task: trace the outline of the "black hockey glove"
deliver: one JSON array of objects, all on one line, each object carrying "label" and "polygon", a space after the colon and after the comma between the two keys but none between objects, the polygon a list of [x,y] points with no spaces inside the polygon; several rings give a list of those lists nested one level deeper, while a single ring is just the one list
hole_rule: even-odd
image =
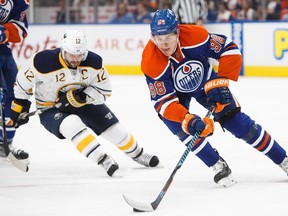
[{"label": "black hockey glove", "polygon": [[28,123],[29,119],[29,117],[25,115],[29,112],[29,111],[31,104],[32,103],[28,100],[22,99],[16,99],[12,101],[11,106],[11,111],[10,120],[8,124],[10,126],[17,128],[22,125]]},{"label": "black hockey glove", "polygon": [[207,96],[207,102],[212,104],[216,104],[216,108],[215,111],[216,113],[221,111],[225,106],[225,105],[230,103],[233,99],[232,93],[231,93],[229,87],[228,89],[229,84],[229,80],[227,78],[223,77],[217,77],[207,81],[204,86],[204,89]]},{"label": "black hockey glove", "polygon": [[79,108],[87,104],[86,97],[87,96],[82,90],[76,89],[78,90],[72,89],[65,93],[59,96],[59,97],[56,101],[57,105],[58,104],[57,108],[63,112],[71,113],[75,113],[77,110]]}]

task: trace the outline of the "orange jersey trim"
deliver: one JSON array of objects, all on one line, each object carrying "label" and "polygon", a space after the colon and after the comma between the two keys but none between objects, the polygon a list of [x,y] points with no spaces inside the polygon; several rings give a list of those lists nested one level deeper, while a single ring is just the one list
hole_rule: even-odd
[{"label": "orange jersey trim", "polygon": [[[154,79],[159,76],[162,72],[164,72],[169,62],[167,57],[161,53],[161,52],[157,47],[152,40],[149,40],[142,54],[141,69],[143,73]],[[152,64],[154,63],[156,59],[157,61],[157,63]]]},{"label": "orange jersey trim", "polygon": [[179,26],[179,30],[180,36],[179,38],[181,48],[186,46],[189,47],[201,44],[206,41],[209,35],[208,31],[204,28],[200,26],[195,25],[191,25],[184,24],[180,25]]},{"label": "orange jersey trim", "polygon": [[188,112],[188,110],[182,105],[178,102],[173,102],[168,106],[167,106],[163,114],[164,118],[165,118],[171,121],[182,123],[183,119],[184,121],[185,116]]},{"label": "orange jersey trim", "polygon": [[234,81],[237,81],[239,77],[242,65],[242,56],[240,55],[228,55],[221,57],[219,60],[218,76],[222,76]]},{"label": "orange jersey trim", "polygon": [[[3,25],[9,32],[9,35],[8,42],[14,43],[18,43],[21,42],[22,39],[20,35],[19,34],[17,27],[12,23],[7,23]],[[25,33],[24,38],[28,35],[26,34]]]}]

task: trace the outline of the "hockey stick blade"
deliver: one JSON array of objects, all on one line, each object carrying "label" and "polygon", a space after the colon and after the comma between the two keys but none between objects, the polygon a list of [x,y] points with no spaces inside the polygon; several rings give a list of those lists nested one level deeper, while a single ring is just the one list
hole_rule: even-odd
[{"label": "hockey stick blade", "polygon": [[2,132],[2,140],[3,138],[2,144],[4,148],[5,153],[7,157],[12,163],[13,165],[19,169],[24,172],[26,172],[30,169],[28,167],[29,161],[27,160],[18,160],[11,152],[8,145],[7,140],[6,128],[5,115],[5,110],[4,93],[2,77],[3,72],[2,72],[0,68],[0,112],[1,116],[0,121],[0,125]]},{"label": "hockey stick blade", "polygon": [[29,160],[27,159],[17,159],[10,151],[7,157],[15,167],[24,172],[28,172],[29,168]]},{"label": "hockey stick blade", "polygon": [[[17,159],[12,153],[9,148],[7,144],[7,141],[5,141],[5,152],[9,161],[17,168],[22,171],[24,172],[28,172],[29,170],[29,166],[28,166],[30,163],[28,158],[26,159]],[[38,109],[32,112],[23,114],[19,116],[19,119],[23,119],[28,117],[28,118],[35,115],[35,114],[39,114],[50,109],[54,107],[57,107],[57,103],[56,105],[40,109]],[[4,122],[3,118],[2,121]],[[6,128],[5,131],[6,133]],[[3,128],[3,125],[2,126]]]},{"label": "hockey stick blade", "polygon": [[125,200],[133,209],[133,211],[138,212],[149,212],[154,211],[157,207],[156,205],[156,208],[153,208],[152,204],[154,203],[143,203],[133,200],[128,197],[124,195],[123,196]]},{"label": "hockey stick blade", "polygon": [[[189,144],[187,146],[179,161],[166,182],[164,186],[155,200],[151,203],[142,203],[131,199],[124,195],[123,196],[126,202],[132,207],[135,212],[150,212],[156,210],[166,193],[174,179],[174,177],[179,169],[181,168],[188,155],[192,150],[192,148],[199,137],[201,133],[197,132],[196,132]],[[209,118],[214,111],[215,107],[214,104],[208,111],[205,117]]]}]

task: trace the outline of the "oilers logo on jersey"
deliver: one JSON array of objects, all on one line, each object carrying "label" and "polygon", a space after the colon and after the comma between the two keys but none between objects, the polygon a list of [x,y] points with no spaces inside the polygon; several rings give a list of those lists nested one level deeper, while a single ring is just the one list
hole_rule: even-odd
[{"label": "oilers logo on jersey", "polygon": [[5,23],[8,19],[9,15],[12,10],[13,6],[13,1],[11,0],[0,0],[0,22],[1,24]]},{"label": "oilers logo on jersey", "polygon": [[203,80],[204,74],[204,68],[201,62],[193,60],[190,60],[179,66],[174,73],[174,84],[176,89],[181,92],[185,93],[189,93],[195,91],[201,84]]}]

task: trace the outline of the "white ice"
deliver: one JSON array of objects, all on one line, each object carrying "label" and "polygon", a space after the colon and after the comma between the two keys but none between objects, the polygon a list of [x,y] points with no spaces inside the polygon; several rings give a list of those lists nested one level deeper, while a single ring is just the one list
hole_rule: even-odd
[{"label": "white ice", "polygon": [[[223,188],[213,182],[213,173],[211,168],[207,168],[193,153],[189,154],[182,167],[178,171],[165,196],[156,211],[148,213],[135,213],[122,197],[123,193],[138,201],[148,203],[154,201],[160,192],[184,151],[185,147],[171,134],[158,118],[150,102],[148,89],[143,76],[111,76],[113,87],[113,94],[107,103],[120,120],[134,135],[147,152],[158,155],[164,168],[152,169],[144,168],[134,162],[117,149],[112,144],[102,140],[102,146],[119,162],[122,178],[109,178],[102,168],[85,158],[66,140],[59,140],[43,128],[37,116],[32,117],[28,124],[19,128],[16,135],[14,145],[25,150],[30,153],[30,169],[28,173],[24,173],[9,164],[0,165],[0,216],[100,216],[145,215],[168,216],[179,215],[206,216],[211,215],[220,216],[287,216],[288,176],[276,165],[269,159],[242,141],[234,137],[228,132],[224,132],[217,123],[215,134],[208,139],[212,144],[228,162],[238,183],[230,188]],[[237,83],[231,82],[231,88],[242,106],[242,110],[263,126],[284,149],[288,150],[287,115],[288,105],[287,101],[288,83],[288,78],[265,78],[241,77]],[[204,116],[206,111],[192,100],[190,112]]]}]

